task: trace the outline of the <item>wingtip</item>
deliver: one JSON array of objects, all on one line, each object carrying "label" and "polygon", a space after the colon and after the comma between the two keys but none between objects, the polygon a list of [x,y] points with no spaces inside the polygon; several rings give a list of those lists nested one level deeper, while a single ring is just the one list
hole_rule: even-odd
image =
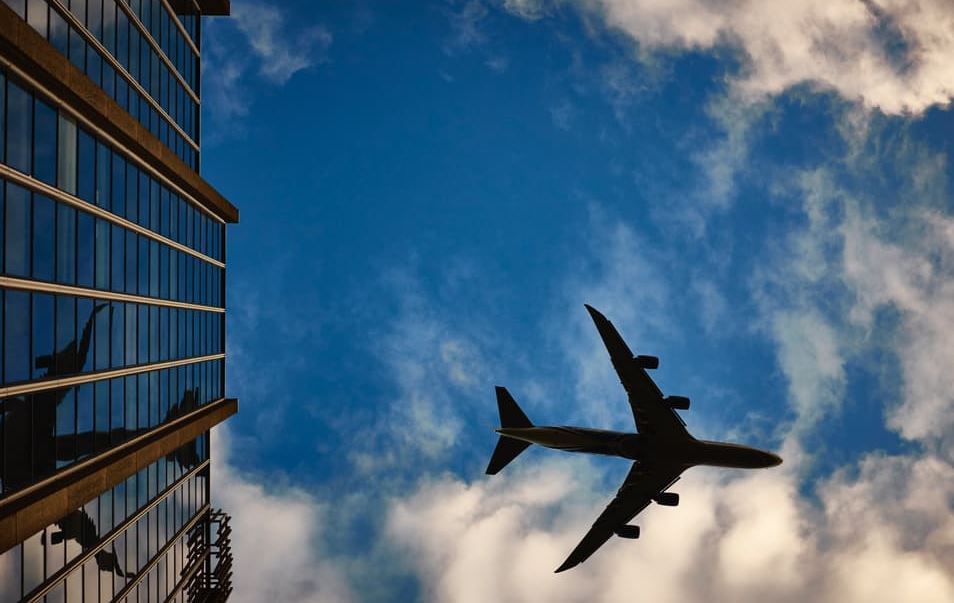
[{"label": "wingtip", "polygon": [[576,563],[571,563],[568,559],[558,568],[553,573],[560,573],[570,569],[576,566]]}]

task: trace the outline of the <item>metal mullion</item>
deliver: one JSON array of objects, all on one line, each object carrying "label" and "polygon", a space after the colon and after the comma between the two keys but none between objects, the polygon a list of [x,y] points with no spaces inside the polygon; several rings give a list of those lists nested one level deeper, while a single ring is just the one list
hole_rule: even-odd
[{"label": "metal mullion", "polygon": [[[225,220],[197,200],[195,196],[187,192],[183,188],[176,184],[137,154],[130,151],[128,147],[118,141],[58,96],[50,92],[48,88],[42,84],[13,62],[0,54],[0,65],[5,71],[13,73],[30,87],[43,93],[52,104],[70,114],[77,123],[96,133],[97,136],[123,152],[128,161],[133,160],[139,167],[161,182],[166,187],[174,191],[189,203],[221,224],[226,224]],[[6,164],[0,164],[0,168],[6,168]]]},{"label": "metal mullion", "polygon": [[[167,1],[168,0],[162,0],[162,4],[165,5],[177,27],[183,35],[183,37],[188,45],[193,49],[197,57],[201,58],[201,54],[200,50],[191,37],[179,19],[179,16]],[[197,11],[197,15],[199,14],[198,10],[199,8],[196,2],[192,1]],[[121,2],[123,0],[117,0]]]},{"label": "metal mullion", "polygon": [[195,310],[223,314],[226,308],[187,303],[109,291],[32,280],[0,276],[0,287],[23,291],[70,295],[80,297],[88,297],[103,300],[142,304],[156,306]]},{"label": "metal mullion", "polygon": [[[139,18],[125,2],[117,0],[116,3],[127,15],[131,22],[135,22],[137,28],[144,37],[148,38],[151,46],[157,53],[162,61],[167,65],[187,91],[195,100],[197,104],[200,102],[199,96],[195,92],[162,49],[160,44],[156,41],[152,34]],[[196,59],[200,59],[199,51],[196,51]],[[184,36],[188,41],[190,39],[186,32]],[[50,1],[59,2],[62,0],[51,0]],[[178,23],[178,18],[172,20]]]},{"label": "metal mullion", "polygon": [[101,207],[16,170],[4,164],[0,164],[0,176],[12,180],[33,192],[39,192],[56,200],[70,205],[116,224],[195,257],[205,262],[224,268],[226,264],[214,258],[129,220]]},{"label": "metal mullion", "polygon": [[[196,151],[200,150],[197,142],[193,140],[165,110],[142,86],[118,61],[88,29],[62,4],[61,0],[47,0],[51,7],[55,5],[61,14],[83,37],[89,45],[93,46],[102,56],[103,60],[109,62],[115,70],[126,78],[131,86],[137,89],[147,100],[166,120],[173,129],[177,130]],[[174,72],[178,73],[174,68]]]},{"label": "metal mullion", "polygon": [[0,388],[0,398],[8,397],[23,394],[39,392],[62,387],[69,387],[109,379],[145,373],[152,371],[194,365],[204,362],[225,359],[225,353],[216,354],[141,365],[120,369],[112,369],[88,373],[71,377],[31,382]]},{"label": "metal mullion", "polygon": [[210,511],[211,506],[207,503],[199,509],[189,522],[180,529],[150,560],[146,565],[142,567],[135,577],[118,593],[114,595],[115,599],[120,600],[128,594],[132,589],[136,588],[149,573],[158,562],[159,558],[167,553],[174,543],[183,537],[199,523],[204,520]]},{"label": "metal mullion", "polygon": [[[116,537],[124,532],[143,516],[188,480],[195,476],[210,464],[208,459],[167,487],[146,505],[141,508],[132,516],[128,516],[120,526],[116,526],[112,530],[102,537],[99,544],[77,556],[69,565],[62,568],[31,593],[24,597],[24,601],[32,602],[39,600],[76,569],[81,569],[83,564],[102,550],[115,541]],[[179,537],[179,531],[176,536],[170,542]],[[191,527],[187,524],[183,529]],[[21,577],[21,590],[22,588],[22,575]],[[138,580],[133,583],[138,585]],[[146,572],[140,572],[140,576]],[[21,572],[23,566],[21,561]],[[119,598],[114,595],[114,599]]]}]

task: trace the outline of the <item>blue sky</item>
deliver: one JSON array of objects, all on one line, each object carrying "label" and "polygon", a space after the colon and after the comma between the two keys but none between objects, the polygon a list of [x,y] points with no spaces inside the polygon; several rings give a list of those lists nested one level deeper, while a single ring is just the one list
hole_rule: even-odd
[{"label": "blue sky", "polygon": [[[233,3],[233,17],[205,21],[202,174],[242,210],[228,240],[228,389],[242,409],[216,436],[215,497],[236,519],[238,601],[620,600],[621,593],[643,592],[648,600],[951,600],[954,454],[954,350],[954,235],[948,154],[954,132],[951,10],[942,2],[804,2],[773,9],[736,2],[474,0],[425,3]],[[604,310],[636,351],[660,356],[659,387],[694,399],[686,418],[695,435],[741,441],[782,451],[786,465],[758,475],[693,469],[680,481],[681,507],[647,511],[639,543],[611,542],[585,566],[556,577],[551,573],[615,492],[628,467],[612,459],[581,459],[533,449],[493,479],[482,474],[495,440],[494,384],[506,385],[535,422],[631,429],[626,400],[582,304]]]}]

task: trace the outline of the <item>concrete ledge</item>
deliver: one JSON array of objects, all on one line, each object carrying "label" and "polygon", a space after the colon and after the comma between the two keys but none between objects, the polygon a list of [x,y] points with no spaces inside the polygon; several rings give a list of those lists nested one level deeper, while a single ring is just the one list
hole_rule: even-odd
[{"label": "concrete ledge", "polygon": [[238,210],[215,189],[188,166],[70,62],[5,4],[0,1],[0,58],[18,67],[87,119],[128,148],[136,155],[184,190],[210,211],[228,223],[238,223]]},{"label": "concrete ledge", "polygon": [[31,486],[0,500],[0,554],[81,506],[102,492],[116,485],[138,471],[199,436],[238,411],[237,399],[222,399],[201,408],[99,455],[83,461]]}]

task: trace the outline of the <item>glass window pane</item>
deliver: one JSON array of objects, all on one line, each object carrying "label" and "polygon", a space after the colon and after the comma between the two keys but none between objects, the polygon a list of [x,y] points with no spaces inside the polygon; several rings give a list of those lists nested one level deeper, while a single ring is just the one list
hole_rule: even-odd
[{"label": "glass window pane", "polygon": [[96,332],[95,337],[95,369],[98,370],[108,369],[110,364],[110,345],[111,337],[110,320],[112,312],[109,308],[109,303],[101,302],[96,304],[95,328]]},{"label": "glass window pane", "polygon": [[[75,28],[70,27],[69,32],[69,58],[71,63],[85,73],[86,61],[86,42]],[[73,1],[74,5],[76,0]]]},{"label": "glass window pane", "polygon": [[138,266],[138,235],[131,231],[125,231],[125,292],[135,294],[138,290],[137,284]]},{"label": "glass window pane", "polygon": [[93,446],[94,452],[99,452],[109,447],[110,405],[110,389],[108,380],[101,380],[94,383],[95,400],[94,413],[94,441]]},{"label": "glass window pane", "polygon": [[126,206],[125,202],[126,196],[126,161],[118,154],[113,154],[112,159],[112,195],[111,193],[112,210],[114,214],[125,217],[126,213]]},{"label": "glass window pane", "polygon": [[55,109],[38,98],[35,103],[35,119],[33,169],[33,173],[36,178],[51,185],[55,185],[57,164],[56,149],[57,121],[57,113]]},{"label": "glass window pane", "polygon": [[48,281],[52,281],[54,277],[55,233],[55,205],[52,200],[39,194],[34,194],[33,202],[33,278]]},{"label": "glass window pane", "polygon": [[78,344],[76,365],[77,367],[76,372],[88,372],[92,371],[94,366],[93,357],[95,335],[94,324],[95,315],[93,301],[86,298],[77,298],[76,302],[77,316],[77,325],[82,324],[82,330]]},{"label": "glass window pane", "polygon": [[77,178],[78,186],[78,196],[83,199],[91,203],[95,201],[95,164],[96,160],[95,153],[95,141],[84,129],[78,128],[78,174]]},{"label": "glass window pane", "polygon": [[60,295],[56,296],[55,343],[56,354],[53,369],[57,376],[65,376],[77,372],[76,351],[77,342],[75,297]]},{"label": "glass window pane", "polygon": [[111,209],[110,190],[111,192],[111,161],[112,153],[110,148],[101,142],[97,142],[96,147],[96,169],[95,202],[96,204],[107,209]]},{"label": "glass window pane", "polygon": [[135,223],[138,223],[138,188],[139,170],[130,161],[126,166],[126,218]]},{"label": "glass window pane", "polygon": [[6,135],[6,163],[10,166],[27,174],[31,173],[33,106],[32,96],[25,90],[7,79],[6,102],[7,106]]},{"label": "glass window pane", "polygon": [[56,450],[57,468],[68,465],[75,461],[76,455],[75,444],[76,416],[74,388],[65,388],[62,399],[56,408]]},{"label": "glass window pane", "polygon": [[48,6],[44,0],[28,0],[27,5],[27,22],[35,31],[45,38],[47,37],[47,20]]},{"label": "glass window pane", "polygon": [[76,386],[76,409],[77,425],[76,454],[77,460],[84,458],[92,453],[92,439],[94,432],[94,419],[93,386],[90,382]]},{"label": "glass window pane", "polygon": [[76,283],[76,209],[64,204],[56,204],[57,215],[56,222],[56,280],[61,283],[72,284]]},{"label": "glass window pane", "polygon": [[31,212],[30,192],[20,187],[7,182],[5,200],[5,217],[4,221],[5,231],[5,272],[10,275],[27,277],[30,273],[30,241],[29,237],[31,222],[30,216]]},{"label": "glass window pane", "polygon": [[29,330],[30,320],[30,293],[12,290],[6,290],[4,297],[4,379],[6,383],[26,380],[29,376],[29,366],[30,354],[24,352],[30,350]]},{"label": "glass window pane", "polygon": [[138,349],[137,354],[139,363],[143,364],[148,362],[148,351],[149,323],[148,306],[139,303],[138,308]]},{"label": "glass window pane", "polygon": [[77,129],[74,120],[60,113],[58,117],[57,174],[58,188],[70,194],[76,194],[77,158]]},{"label": "glass window pane", "polygon": [[125,229],[117,225],[111,225],[111,290],[119,292],[125,291],[125,267],[126,257],[125,246],[126,236]]},{"label": "glass window pane", "polygon": [[50,10],[49,33],[49,39],[51,43],[59,52],[65,56],[68,54],[68,27],[66,21],[59,14],[56,10]]},{"label": "glass window pane", "polygon": [[126,366],[132,366],[137,364],[137,308],[135,304],[130,303],[125,305],[125,362]]},{"label": "glass window pane", "polygon": [[104,290],[108,290],[110,285],[109,281],[110,273],[110,223],[105,220],[100,218],[96,218],[96,225],[95,276],[96,288]]},{"label": "glass window pane", "polygon": [[110,311],[112,316],[111,325],[111,368],[120,368],[124,365],[125,359],[125,311],[124,304],[120,302],[112,302]]},{"label": "glass window pane", "polygon": [[80,286],[93,287],[94,245],[94,221],[93,216],[85,212],[79,211],[77,217],[77,282]]},{"label": "glass window pane", "polygon": [[39,379],[49,374],[53,366],[54,338],[54,300],[51,294],[33,293],[32,298],[33,303],[32,322],[32,346],[33,368],[32,379]]},{"label": "glass window pane", "polygon": [[[124,397],[124,378],[116,378],[110,380],[111,393],[111,413],[110,442],[112,446],[121,443],[126,440],[124,412],[125,408]],[[121,522],[124,518],[122,513],[117,508],[116,517],[117,522]],[[114,501],[118,507],[123,501],[121,495],[114,498]]]},{"label": "glass window pane", "polygon": [[149,240],[144,236],[138,234],[138,262],[139,266],[138,275],[138,293],[144,296],[148,295],[149,281]]}]

